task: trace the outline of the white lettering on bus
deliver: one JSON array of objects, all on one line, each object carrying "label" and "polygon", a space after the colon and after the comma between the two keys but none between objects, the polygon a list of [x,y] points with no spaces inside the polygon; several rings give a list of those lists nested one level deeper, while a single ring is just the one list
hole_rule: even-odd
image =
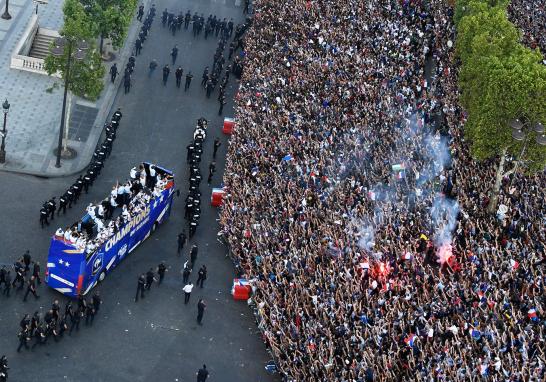
[{"label": "white lettering on bus", "polygon": [[137,215],[120,230],[116,235],[111,237],[106,243],[105,250],[108,251],[117,243],[129,233],[133,234],[132,228],[136,226],[145,218],[146,218],[150,211],[148,206],[144,211]]}]

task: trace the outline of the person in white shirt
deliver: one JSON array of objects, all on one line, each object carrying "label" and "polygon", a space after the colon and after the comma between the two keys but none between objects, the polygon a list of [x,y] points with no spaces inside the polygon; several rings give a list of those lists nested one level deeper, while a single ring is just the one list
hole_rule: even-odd
[{"label": "person in white shirt", "polygon": [[126,205],[123,205],[122,214],[123,220],[124,218],[124,222],[126,222],[130,220],[130,216],[131,217]]},{"label": "person in white shirt", "polygon": [[143,172],[141,172],[140,177],[140,183],[142,187],[145,187],[146,185],[146,174]]},{"label": "person in white shirt", "polygon": [[154,187],[153,196],[156,197],[160,197],[161,195],[161,189],[157,187]]},{"label": "person in white shirt", "polygon": [[184,303],[186,304],[189,302],[191,294],[193,288],[193,284],[190,282],[189,282],[183,287],[184,295],[185,293],[185,298]]},{"label": "person in white shirt", "polygon": [[64,237],[64,233],[63,229],[59,227],[56,231],[55,236],[60,237]]},{"label": "person in white shirt", "polygon": [[69,241],[72,233],[70,229],[67,229],[64,233],[64,239],[67,241]]},{"label": "person in white shirt", "polygon": [[95,219],[95,207],[91,202],[86,209],[86,210],[88,214],[91,218],[91,219]]},{"label": "person in white shirt", "polygon": [[136,179],[137,172],[137,168],[135,167],[133,167],[130,171],[130,178],[134,180],[135,179]]},{"label": "person in white shirt", "polygon": [[96,214],[98,218],[103,219],[104,217],[104,212],[105,214],[104,208],[102,204],[103,203],[97,205],[97,207]]},{"label": "person in white shirt", "polygon": [[104,228],[104,224],[101,219],[97,218],[95,218],[94,221],[97,226],[97,230],[100,231]]},{"label": "person in white shirt", "polygon": [[84,249],[86,246],[86,241],[83,237],[79,237],[76,241],[76,246],[79,248]]}]

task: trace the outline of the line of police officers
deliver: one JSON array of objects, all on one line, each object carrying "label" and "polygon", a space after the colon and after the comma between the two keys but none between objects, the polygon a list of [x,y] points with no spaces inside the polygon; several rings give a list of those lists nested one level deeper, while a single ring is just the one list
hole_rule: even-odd
[{"label": "line of police officers", "polygon": [[190,22],[192,23],[192,32],[194,37],[198,37],[204,29],[204,35],[205,39],[212,35],[218,36],[221,32],[222,35],[226,34],[230,36],[233,32],[234,24],[231,18],[228,22],[225,17],[222,21],[215,15],[210,14],[206,21],[203,14],[199,15],[195,12],[192,17],[190,10],[187,11],[185,15],[181,12],[177,15],[169,11],[166,7],[162,14],[162,26],[167,28],[171,31],[173,36],[181,29],[183,24],[185,30],[188,30]]},{"label": "line of police officers", "polygon": [[[36,284],[41,284],[40,269],[40,263],[32,261],[29,250],[27,250],[23,256],[14,263],[14,274],[12,278],[11,270],[6,268],[4,265],[0,268],[0,287],[4,284],[2,294],[9,298],[11,289],[15,287],[16,284],[18,284],[17,290],[21,290],[26,284],[27,288],[24,297],[24,302],[31,292],[38,300],[39,297],[36,291]],[[32,273],[31,270],[31,264],[32,266]],[[27,275],[29,276],[27,280]]]},{"label": "line of police officers", "polygon": [[185,219],[187,219],[189,224],[189,235],[190,239],[194,235],[198,225],[201,211],[200,207],[201,201],[201,193],[199,187],[202,180],[202,177],[199,166],[203,152],[203,144],[205,139],[208,122],[205,118],[200,118],[195,129],[193,142],[187,146],[187,156],[186,160],[189,165],[189,192],[186,198],[185,205]]},{"label": "line of police officers", "polygon": [[93,159],[89,165],[85,175],[80,175],[73,184],[65,192],[59,199],[59,205],[57,209],[56,197],[52,197],[50,200],[45,202],[40,210],[40,222],[42,229],[45,225],[49,225],[49,218],[53,219],[57,210],[57,215],[66,213],[66,207],[71,208],[78,200],[82,191],[88,192],[89,188],[100,173],[104,165],[105,160],[111,154],[113,143],[116,137],[116,132],[122,117],[121,109],[119,107],[113,115],[110,123],[105,124],[105,139],[95,151],[93,155]]},{"label": "line of police officers", "polygon": [[[65,304],[64,314],[61,314],[61,308],[58,300],[54,301],[50,309],[47,311],[42,319],[40,314],[37,310],[31,318],[27,313],[20,322],[19,343],[17,352],[21,352],[21,348],[32,349],[39,345],[45,345],[51,336],[56,342],[63,337],[66,330],[70,336],[75,328],[77,332],[81,321],[85,316],[85,325],[92,325],[96,314],[99,310],[102,302],[98,289],[88,301],[80,294],[78,298],[77,304],[75,308],[70,300]],[[34,344],[30,348],[28,344],[34,337]]]}]

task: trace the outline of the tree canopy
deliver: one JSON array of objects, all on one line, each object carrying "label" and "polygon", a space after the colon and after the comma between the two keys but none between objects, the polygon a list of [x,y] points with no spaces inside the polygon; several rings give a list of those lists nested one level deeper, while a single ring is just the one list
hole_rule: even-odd
[{"label": "tree canopy", "polygon": [[[60,33],[67,41],[64,47],[63,55],[57,57],[51,54],[45,59],[45,68],[49,75],[56,73],[60,73],[64,81],[69,74],[68,84],[69,89],[72,93],[78,96],[93,100],[98,98],[104,86],[103,81],[105,70],[102,64],[100,55],[97,50],[95,45],[93,32],[94,28],[94,21],[85,12],[81,3],[77,0],[66,0],[63,8],[64,16],[64,24]],[[84,40],[88,46],[81,60],[74,59],[78,44]],[[69,55],[72,55],[71,61],[70,70],[67,74],[67,67]]]},{"label": "tree canopy", "polygon": [[[541,62],[543,58],[538,50],[534,51],[520,44],[520,31],[507,19],[506,8],[506,1],[482,0],[458,0],[459,15],[457,30],[456,52],[462,63],[459,78],[461,93],[461,103],[469,115],[465,127],[465,136],[469,139],[473,156],[479,160],[495,157],[504,153],[510,153],[517,157],[522,150],[523,144],[512,139],[509,122],[516,117],[529,124],[539,122],[546,124],[546,68]],[[537,145],[534,133],[530,133],[526,142],[525,161],[529,170],[543,169],[546,165],[546,147]]]},{"label": "tree canopy", "polygon": [[102,53],[102,41],[106,38],[110,38],[114,47],[118,48],[122,46],[137,5],[137,0],[80,0],[87,15],[95,21],[95,25],[94,34],[101,39],[100,49]]}]

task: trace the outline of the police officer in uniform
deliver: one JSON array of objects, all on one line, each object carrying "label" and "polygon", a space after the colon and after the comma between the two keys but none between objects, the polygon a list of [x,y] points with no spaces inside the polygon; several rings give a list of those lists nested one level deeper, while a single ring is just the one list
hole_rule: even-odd
[{"label": "police officer in uniform", "polygon": [[183,76],[183,69],[179,66],[176,70],[175,72],[176,84],[177,87],[180,88],[182,76]]},{"label": "police officer in uniform", "polygon": [[172,65],[174,65],[176,61],[178,53],[178,48],[176,44],[172,49],[170,54],[172,58]]},{"label": "police officer in uniform", "polygon": [[202,265],[198,272],[198,278],[195,284],[200,286],[200,288],[203,288],[204,281],[206,280],[207,276],[207,269],[205,265]]},{"label": "police officer in uniform", "polygon": [[207,98],[210,98],[210,96],[214,88],[213,82],[212,79],[208,79],[206,83],[206,94]]},{"label": "police officer in uniform", "polygon": [[164,263],[165,262],[162,262],[158,265],[157,269],[158,277],[159,275],[158,286],[162,283],[162,282],[164,278],[167,268]]},{"label": "police officer in uniform", "polygon": [[19,282],[19,285],[18,290],[22,289],[24,285],[25,282],[24,277],[24,267],[20,262],[16,262],[14,265],[15,271],[15,278],[12,283],[12,287],[15,287],[15,283]]},{"label": "police officer in uniform", "polygon": [[118,71],[117,64],[115,63],[111,66],[110,70],[111,80],[111,81],[113,84],[119,72]]},{"label": "police officer in uniform", "polygon": [[150,290],[151,287],[154,280],[155,280],[154,275],[153,269],[151,267],[148,272],[146,274],[146,283],[145,288],[146,290]]},{"label": "police officer in uniform", "polygon": [[114,113],[112,117],[112,121],[115,121],[119,123],[122,117],[122,115],[121,108],[118,108]]},{"label": "police officer in uniform", "polygon": [[99,290],[95,291],[92,297],[92,304],[96,313],[98,312],[102,303],[102,300],[100,296],[100,292],[98,291]]},{"label": "police officer in uniform", "polygon": [[180,255],[181,251],[182,251],[186,241],[187,240],[185,231],[184,231],[179,234],[178,233],[177,242],[177,254]]},{"label": "police officer in uniform", "polygon": [[44,204],[40,210],[40,220],[41,228],[44,228],[44,224],[49,225],[48,216],[48,212]]},{"label": "police officer in uniform", "polygon": [[191,248],[190,253],[190,258],[191,264],[192,270],[194,266],[197,258],[198,252],[198,247],[195,243]]},{"label": "police officer in uniform", "polygon": [[215,160],[218,149],[221,145],[220,139],[217,137],[216,137],[213,144],[213,160],[214,158]]},{"label": "police officer in uniform", "polygon": [[33,268],[32,277],[34,277],[38,284],[41,284],[40,271],[40,263],[36,261],[37,262],[34,262]]},{"label": "police officer in uniform", "polygon": [[168,78],[170,71],[170,69],[168,65],[165,65],[163,68],[163,85],[166,86]]},{"label": "police officer in uniform", "polygon": [[125,72],[124,77],[124,94],[126,94],[130,92],[131,84],[131,77],[129,72]]},{"label": "police officer in uniform", "polygon": [[187,91],[189,89],[193,75],[192,76],[191,72],[190,70],[186,76],[185,83],[185,89],[183,90]]},{"label": "police officer in uniform", "polygon": [[137,302],[140,294],[140,298],[144,298],[144,291],[146,280],[146,279],[144,274],[141,274],[138,279],[137,290],[135,298],[135,302]]},{"label": "police officer in uniform", "polygon": [[10,291],[12,286],[11,281],[12,283],[12,279],[11,274],[9,270],[7,270],[4,275],[4,284],[5,282],[3,293],[7,297],[11,296],[10,295]]},{"label": "police officer in uniform", "polygon": [[27,289],[23,299],[23,301],[26,301],[27,298],[29,293],[31,293],[34,295],[35,299],[39,299],[40,297],[36,292],[36,285],[34,276],[33,276],[28,280],[27,285]]},{"label": "police officer in uniform", "polygon": [[208,179],[207,181],[209,186],[212,180],[213,175],[216,170],[215,166],[215,162],[214,161],[209,164],[209,172]]},{"label": "police officer in uniform", "polygon": [[59,216],[62,209],[64,215],[65,213],[66,215],[66,209],[68,202],[68,198],[65,191],[65,193],[59,198],[59,205],[57,213]]}]

